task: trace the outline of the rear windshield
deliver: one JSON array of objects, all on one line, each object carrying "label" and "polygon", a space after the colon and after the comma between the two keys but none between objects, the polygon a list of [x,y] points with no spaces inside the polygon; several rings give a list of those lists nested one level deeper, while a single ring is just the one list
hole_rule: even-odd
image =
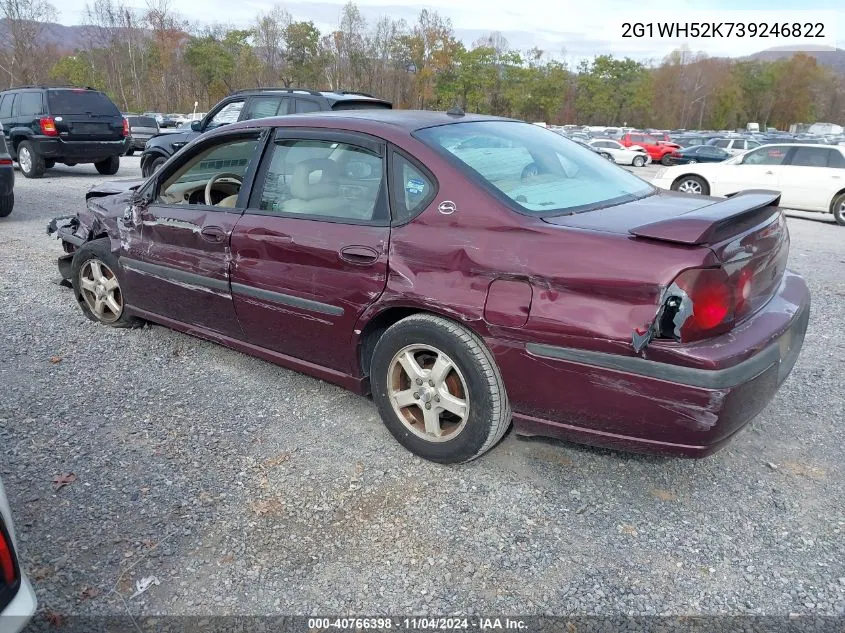
[{"label": "rear windshield", "polygon": [[109,115],[120,116],[118,109],[106,95],[100,92],[88,90],[48,90],[48,101],[51,114],[56,115],[88,114],[97,115]]},{"label": "rear windshield", "polygon": [[512,206],[515,210],[536,215],[550,215],[576,213],[641,198],[654,192],[652,186],[602,157],[595,152],[542,127],[519,122],[499,121],[485,121],[451,124],[419,130],[414,135],[431,146],[450,155]]},{"label": "rear windshield", "polygon": [[157,123],[155,119],[150,117],[139,117],[131,116],[127,118],[131,127],[144,127],[155,128],[157,127]]},{"label": "rear windshield", "polygon": [[333,103],[332,110],[349,110],[372,109],[392,109],[392,105],[388,103],[376,101],[366,101],[344,100]]}]

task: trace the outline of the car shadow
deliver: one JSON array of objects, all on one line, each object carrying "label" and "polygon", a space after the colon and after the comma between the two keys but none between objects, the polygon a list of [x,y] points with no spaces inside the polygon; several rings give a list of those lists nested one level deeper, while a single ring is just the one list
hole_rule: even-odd
[{"label": "car shadow", "polygon": [[662,464],[679,459],[677,457],[625,451],[581,444],[543,436],[526,436],[514,432],[513,435],[520,443],[524,443],[527,448],[541,447],[550,447],[556,449],[565,449],[587,455],[609,457],[621,461],[630,461],[647,464]]},{"label": "car shadow", "polygon": [[800,219],[818,223],[837,225],[836,221],[831,213],[806,212],[794,210],[784,209],[784,214],[789,218]]}]

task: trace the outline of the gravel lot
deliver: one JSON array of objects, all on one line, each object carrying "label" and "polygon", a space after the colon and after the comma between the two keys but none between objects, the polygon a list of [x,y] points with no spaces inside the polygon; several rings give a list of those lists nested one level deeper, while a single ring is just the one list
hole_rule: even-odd
[{"label": "gravel lot", "polygon": [[[72,614],[360,613],[753,614],[845,614],[845,472],[841,447],[845,397],[840,381],[845,367],[845,231],[827,218],[805,214],[788,220],[792,236],[791,266],[807,278],[815,299],[803,354],[776,399],[727,449],[703,461],[664,460],[510,435],[486,457],[461,467],[443,467],[414,459],[389,436],[370,401],[308,377],[157,326],[128,331],[98,326],[83,317],[69,290],[59,286],[55,261],[61,246],[44,233],[48,218],[75,212],[87,187],[103,179],[91,166],[51,169],[44,180],[17,179],[17,209],[0,224],[0,313],[5,331],[0,343],[0,471],[16,518],[24,565],[34,582],[42,612]],[[120,177],[139,176],[138,157],[123,159]],[[73,472],[78,479],[57,492],[51,482],[58,474]],[[151,575],[160,582],[134,598],[135,582]]]}]

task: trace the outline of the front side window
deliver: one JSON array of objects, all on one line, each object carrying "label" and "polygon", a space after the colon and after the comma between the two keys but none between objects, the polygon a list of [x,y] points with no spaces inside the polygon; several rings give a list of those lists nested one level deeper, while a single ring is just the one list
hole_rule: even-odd
[{"label": "front side window", "polygon": [[[461,170],[479,179],[483,185],[497,193],[515,210],[532,214],[547,215],[586,211],[643,197],[654,193],[654,188],[639,178],[619,168],[596,153],[541,127],[525,123],[502,121],[479,121],[444,125],[418,130],[414,135],[432,147],[453,157]],[[468,147],[465,142],[469,139],[477,139]]]},{"label": "front side window", "polygon": [[775,166],[783,164],[786,154],[787,148],[776,146],[763,146],[744,155],[741,164],[750,165],[766,165]]},{"label": "front side window", "polygon": [[312,216],[357,222],[386,221],[387,217],[379,217],[379,201],[383,180],[383,159],[377,153],[359,146],[325,140],[283,139],[275,142],[272,148],[269,163],[258,203],[258,211],[272,215]]},{"label": "front side window", "polygon": [[719,139],[712,143],[712,146],[718,147],[719,148],[726,149],[728,148],[730,144],[730,140],[726,139]]},{"label": "front side window", "polygon": [[[256,135],[251,138],[230,139],[212,146],[203,148],[189,157],[177,170],[164,181],[160,188],[157,202],[168,204],[195,204],[228,207],[235,207],[240,189],[248,168],[256,153],[259,141]],[[206,191],[210,182],[210,191]]]},{"label": "front side window", "polygon": [[246,112],[243,118],[246,120],[251,119],[256,119],[272,117],[277,115],[281,101],[281,97],[265,96],[260,97],[253,97],[250,101]]},{"label": "front side window", "polygon": [[212,129],[220,126],[237,122],[239,118],[240,114],[244,107],[244,100],[230,102],[217,112],[206,127],[206,129]]},{"label": "front side window", "polygon": [[25,116],[35,116],[43,114],[44,112],[42,96],[40,92],[26,92],[21,93],[20,106],[20,115]]}]

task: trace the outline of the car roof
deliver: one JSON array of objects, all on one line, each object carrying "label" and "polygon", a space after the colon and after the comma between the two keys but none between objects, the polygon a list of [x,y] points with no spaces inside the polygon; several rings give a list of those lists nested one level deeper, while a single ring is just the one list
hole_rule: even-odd
[{"label": "car roof", "polygon": [[[312,125],[319,127],[324,127],[340,120],[359,121],[370,124],[375,123],[385,124],[411,132],[422,128],[466,122],[493,121],[503,121],[516,122],[518,120],[486,115],[467,114],[453,115],[440,111],[373,109],[328,111],[301,114],[297,114],[243,121],[235,125],[239,128],[252,127],[270,127]],[[224,126],[230,129],[235,126]]]},{"label": "car roof", "polygon": [[274,94],[287,94],[293,96],[316,96],[323,97],[333,102],[344,101],[370,101],[382,103],[391,103],[388,101],[366,93],[347,91],[316,91],[307,89],[293,88],[272,87],[270,88],[255,88],[239,90],[230,94],[229,97]]}]

